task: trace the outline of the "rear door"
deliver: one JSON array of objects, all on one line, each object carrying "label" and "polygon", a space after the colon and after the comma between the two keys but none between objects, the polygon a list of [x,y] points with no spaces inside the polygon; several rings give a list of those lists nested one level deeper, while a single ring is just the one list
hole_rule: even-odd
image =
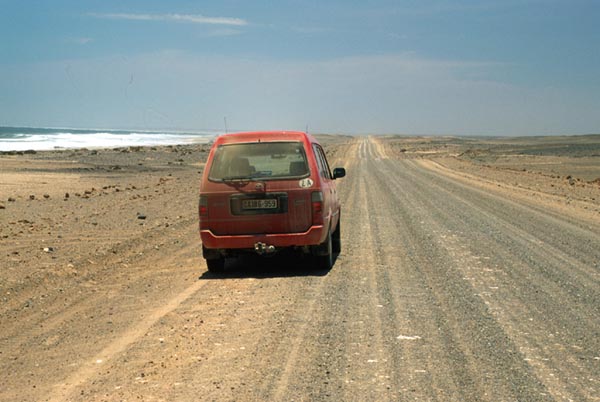
[{"label": "rear door", "polygon": [[216,152],[210,172],[206,196],[209,204],[209,216],[205,221],[216,235],[272,234],[305,232],[310,228],[312,220],[310,191],[305,190],[306,184],[311,182],[308,162],[303,143],[298,141],[283,141],[279,142],[261,142],[225,145]]}]

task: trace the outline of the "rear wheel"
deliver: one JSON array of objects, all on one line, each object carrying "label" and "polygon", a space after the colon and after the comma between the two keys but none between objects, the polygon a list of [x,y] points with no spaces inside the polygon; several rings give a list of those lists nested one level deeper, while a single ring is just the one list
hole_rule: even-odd
[{"label": "rear wheel", "polygon": [[339,254],[341,251],[341,219],[340,219],[337,226],[336,230],[333,232],[332,237],[332,249],[335,254]]},{"label": "rear wheel", "polygon": [[333,264],[333,246],[332,235],[329,231],[327,237],[323,244],[319,245],[319,255],[316,256],[317,265],[319,269],[328,270],[332,268]]},{"label": "rear wheel", "polygon": [[216,273],[220,273],[224,271],[225,262],[225,258],[220,254],[218,250],[212,249],[208,249],[202,246],[202,251],[204,259],[205,257],[207,267],[210,272]]},{"label": "rear wheel", "polygon": [[220,273],[224,272],[225,262],[225,258],[221,257],[220,258],[210,259],[206,259],[206,263],[208,270],[209,271],[213,273]]}]

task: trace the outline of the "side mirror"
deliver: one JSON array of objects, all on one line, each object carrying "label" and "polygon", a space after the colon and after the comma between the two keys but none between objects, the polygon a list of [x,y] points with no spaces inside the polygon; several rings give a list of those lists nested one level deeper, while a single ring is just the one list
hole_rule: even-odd
[{"label": "side mirror", "polygon": [[335,179],[345,177],[346,173],[345,168],[338,167],[333,170],[333,177],[334,181]]}]

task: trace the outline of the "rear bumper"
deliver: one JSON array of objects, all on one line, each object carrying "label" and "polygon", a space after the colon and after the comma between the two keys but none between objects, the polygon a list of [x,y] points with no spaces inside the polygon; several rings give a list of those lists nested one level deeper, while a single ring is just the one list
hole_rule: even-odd
[{"label": "rear bumper", "polygon": [[255,244],[260,242],[280,248],[287,247],[296,247],[316,245],[320,244],[325,240],[326,232],[323,225],[312,226],[308,231],[301,233],[269,234],[245,235],[215,235],[209,230],[200,230],[200,234],[203,246],[208,249],[254,249]]}]

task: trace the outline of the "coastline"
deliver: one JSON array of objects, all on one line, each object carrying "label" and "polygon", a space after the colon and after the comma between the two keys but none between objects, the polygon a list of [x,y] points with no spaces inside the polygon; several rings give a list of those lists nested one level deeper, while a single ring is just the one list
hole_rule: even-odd
[{"label": "coastline", "polygon": [[76,149],[106,149],[119,147],[142,146],[159,146],[191,144],[208,142],[221,131],[213,130],[190,131],[150,130],[93,129],[60,128],[12,127],[0,126],[0,153],[29,152]]}]

